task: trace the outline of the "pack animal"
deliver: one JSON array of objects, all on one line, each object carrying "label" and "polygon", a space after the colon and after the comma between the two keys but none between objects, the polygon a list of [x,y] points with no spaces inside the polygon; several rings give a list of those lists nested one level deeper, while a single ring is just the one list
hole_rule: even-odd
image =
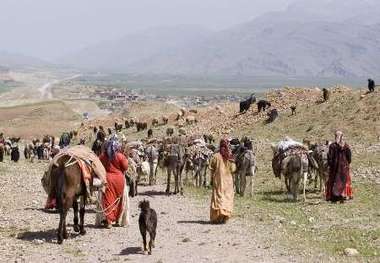
[{"label": "pack animal", "polygon": [[13,144],[11,147],[11,161],[18,162],[20,158],[20,154],[18,145],[17,144]]},{"label": "pack animal", "polygon": [[4,144],[0,143],[0,162],[3,162],[5,150],[5,148]]},{"label": "pack animal", "polygon": [[164,116],[162,118],[164,126],[165,125],[167,125],[169,120],[168,117]]},{"label": "pack animal", "polygon": [[186,119],[186,123],[190,125],[195,124],[193,123],[197,123],[197,118],[196,120],[195,116],[187,116]]},{"label": "pack animal", "polygon": [[148,126],[146,122],[137,122],[136,125],[137,132],[139,132],[147,129]]},{"label": "pack animal", "polygon": [[174,128],[170,127],[166,129],[166,135],[169,136],[173,136],[174,132]]},{"label": "pack animal", "polygon": [[268,111],[268,115],[267,113],[268,119],[266,121],[267,124],[274,122],[278,117],[279,115],[277,109],[272,109],[269,113]]},{"label": "pack animal", "polygon": [[157,118],[153,118],[155,119],[152,119],[152,126],[155,127],[159,125],[159,122]]},{"label": "pack animal", "polygon": [[[174,174],[175,184],[175,188],[173,193],[175,194],[179,193],[183,193],[182,180],[182,173],[184,166],[184,162],[185,150],[183,146],[179,144],[172,144],[168,145],[168,149],[164,151],[160,151],[159,158],[162,160],[167,171],[167,182],[166,193],[169,194],[171,193],[170,189],[171,179],[171,175]],[[159,161],[160,164],[160,159]]]},{"label": "pack animal", "polygon": [[329,141],[324,144],[311,145],[312,155],[313,157],[316,161],[318,165],[317,174],[316,178],[315,179],[315,186],[313,187],[317,188],[317,179],[319,179],[320,185],[319,184],[319,189],[322,194],[325,192],[325,187],[329,174],[328,157],[329,145]]},{"label": "pack animal", "polygon": [[[294,150],[288,150],[284,151],[278,150],[272,145],[272,149],[274,153],[272,164],[273,170],[275,174],[279,172],[279,178],[284,174],[285,183],[288,194],[292,196],[294,201],[296,201],[298,197],[299,183],[303,178],[303,197],[306,202],[306,188],[308,176],[309,171],[313,168],[317,169],[317,165],[314,159],[308,154],[306,150],[302,149]],[[277,171],[275,170],[277,165]]]},{"label": "pack animal", "polygon": [[264,111],[270,107],[271,107],[271,103],[269,103],[269,102],[265,100],[261,100],[257,102],[258,112],[261,113],[259,112]]},{"label": "pack animal", "polygon": [[248,111],[251,105],[252,104],[256,102],[256,98],[254,94],[252,94],[249,98],[245,100],[240,102],[239,107],[239,109],[240,113],[244,113]]},{"label": "pack animal", "polygon": [[29,143],[25,145],[24,150],[24,156],[26,160],[28,160],[32,158],[33,155],[34,157],[34,145],[30,143]]},{"label": "pack animal", "polygon": [[[70,156],[63,156],[57,161],[59,165],[52,168],[52,179],[54,187],[51,194],[56,197],[58,210],[60,218],[57,234],[58,244],[62,244],[64,239],[68,239],[68,234],[66,228],[66,217],[69,210],[72,207],[74,211],[74,231],[84,235],[86,232],[84,228],[85,205],[86,195],[86,188],[81,169],[77,162],[69,166],[65,165],[70,161]],[[78,224],[78,199],[80,196],[80,224]]]},{"label": "pack animal", "polygon": [[118,124],[116,121],[114,125],[115,127],[115,131],[117,132],[121,132],[123,128],[123,125],[122,124]]},{"label": "pack animal", "polygon": [[291,115],[297,115],[296,109],[298,108],[294,105],[290,107],[291,111]]},{"label": "pack animal", "polygon": [[254,184],[253,182],[255,174],[257,168],[256,163],[256,158],[253,149],[252,141],[247,138],[243,138],[242,143],[244,144],[236,150],[234,154],[237,168],[237,172],[235,176],[235,185],[236,193],[242,195],[240,196],[245,196],[245,191],[247,187],[247,178],[250,186],[249,191],[250,196],[254,195],[253,194],[253,190]]},{"label": "pack animal", "polygon": [[323,98],[324,102],[327,102],[329,100],[330,94],[329,90],[328,90],[325,88],[324,87],[322,91],[323,93]]},{"label": "pack animal", "polygon": [[151,129],[149,129],[147,133],[147,137],[150,138],[154,137],[153,136],[153,130]]}]

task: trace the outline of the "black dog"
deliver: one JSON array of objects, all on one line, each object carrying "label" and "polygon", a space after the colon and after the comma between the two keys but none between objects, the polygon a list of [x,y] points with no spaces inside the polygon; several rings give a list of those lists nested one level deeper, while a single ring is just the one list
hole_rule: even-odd
[{"label": "black dog", "polygon": [[[144,248],[144,253],[147,251],[150,256],[152,253],[152,248],[154,247],[154,243],[156,235],[157,219],[157,215],[155,211],[156,210],[151,209],[150,206],[149,201],[144,200],[139,203],[139,207],[141,211],[139,218],[139,227],[141,235],[142,235]],[[147,247],[146,233],[148,232],[150,236],[149,247],[149,251]]]}]

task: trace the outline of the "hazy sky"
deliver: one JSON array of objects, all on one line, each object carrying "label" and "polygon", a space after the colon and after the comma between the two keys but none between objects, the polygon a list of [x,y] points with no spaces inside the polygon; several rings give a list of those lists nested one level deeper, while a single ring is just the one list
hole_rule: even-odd
[{"label": "hazy sky", "polygon": [[213,30],[220,30],[244,22],[269,11],[284,10],[287,5],[295,0],[32,0],[0,0],[0,50],[24,54],[46,59],[53,59],[103,40],[114,39],[149,27],[188,24],[200,25]]}]

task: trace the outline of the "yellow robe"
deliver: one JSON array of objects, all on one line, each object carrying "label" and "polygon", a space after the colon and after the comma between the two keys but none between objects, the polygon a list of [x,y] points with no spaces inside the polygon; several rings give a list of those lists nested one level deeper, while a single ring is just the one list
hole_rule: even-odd
[{"label": "yellow robe", "polygon": [[230,161],[224,161],[220,153],[216,153],[211,160],[209,167],[212,173],[212,179],[213,185],[211,201],[210,210],[210,221],[213,223],[222,223],[229,219],[232,215],[233,209],[234,193],[233,182],[233,178],[232,173],[235,173],[236,167],[234,163]]}]

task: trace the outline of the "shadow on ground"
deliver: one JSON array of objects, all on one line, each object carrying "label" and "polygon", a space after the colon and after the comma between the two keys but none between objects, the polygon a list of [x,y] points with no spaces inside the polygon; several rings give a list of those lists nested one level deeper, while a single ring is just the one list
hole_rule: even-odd
[{"label": "shadow on ground", "polygon": [[169,195],[163,191],[146,191],[144,192],[138,193],[138,195],[143,196],[164,196]]},{"label": "shadow on ground", "polygon": [[50,243],[54,243],[53,240],[56,240],[57,236],[57,232],[56,229],[49,229],[51,230],[43,231],[27,231],[20,233],[17,235],[17,239],[21,239],[20,240],[32,242],[37,239],[38,240],[45,240],[45,241]]},{"label": "shadow on ground", "polygon": [[143,252],[141,248],[142,247],[130,247],[123,249],[120,253],[119,255],[124,255],[139,254],[143,254]]},{"label": "shadow on ground", "polygon": [[184,220],[180,221],[177,221],[177,223],[182,224],[195,224],[206,225],[210,225],[211,223],[210,221],[200,220]]},{"label": "shadow on ground", "polygon": [[50,214],[58,214],[58,210],[54,209],[37,208],[25,208],[23,209],[27,211],[29,210],[42,212]]}]

